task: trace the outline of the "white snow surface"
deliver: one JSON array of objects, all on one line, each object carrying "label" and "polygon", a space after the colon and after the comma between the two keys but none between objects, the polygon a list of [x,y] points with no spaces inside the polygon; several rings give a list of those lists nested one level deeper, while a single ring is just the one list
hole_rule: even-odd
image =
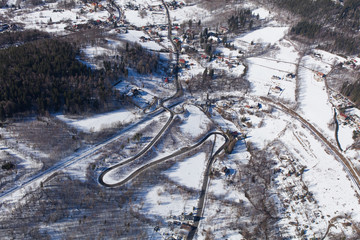
[{"label": "white snow surface", "polygon": [[211,122],[205,114],[197,107],[193,105],[186,105],[185,110],[186,112],[184,118],[184,122],[180,127],[181,131],[183,132],[185,136],[188,135],[192,138],[196,138],[203,134],[207,131],[206,126],[211,123]]},{"label": "white snow surface", "polygon": [[273,44],[282,39],[288,30],[290,28],[286,27],[265,27],[246,34],[235,39],[235,43],[238,41],[243,41],[249,43],[253,42],[252,41],[256,43]]},{"label": "white snow surface", "polygon": [[352,138],[354,129],[347,125],[347,126],[340,124],[339,127],[338,137],[340,144],[341,148],[344,150],[351,146],[354,142],[354,141]]},{"label": "white snow surface", "polygon": [[321,129],[324,134],[328,137],[333,138],[334,132],[328,128],[328,123],[332,122],[333,116],[333,111],[332,106],[329,101],[324,80],[317,81],[314,76],[318,71],[326,74],[330,71],[330,67],[326,64],[318,62],[309,56],[305,56],[302,61],[302,65],[308,68],[300,67],[299,71],[300,87],[300,94],[299,98],[301,111],[304,118]]},{"label": "white snow surface", "polygon": [[144,203],[143,207],[138,212],[148,215],[152,215],[166,217],[173,215],[179,216],[183,213],[184,209],[188,213],[192,211],[193,206],[196,206],[197,202],[197,199],[188,198],[187,196],[183,195],[175,194],[171,194],[165,191],[164,186],[155,186],[146,194]]},{"label": "white snow surface", "polygon": [[203,172],[205,169],[207,160],[205,152],[199,152],[193,156],[181,162],[177,163],[165,172],[168,177],[182,185],[191,188],[198,190],[201,188],[201,181],[203,176]]},{"label": "white snow surface", "polygon": [[121,34],[120,36],[121,38],[130,42],[135,42],[139,43],[142,47],[152,50],[157,51],[163,48],[160,45],[153,41],[141,42],[140,39],[141,36],[148,38],[148,37],[144,32],[135,30],[129,30],[128,33]]},{"label": "white snow surface", "polygon": [[[271,51],[265,55],[257,57],[247,58],[248,67],[247,78],[250,81],[251,85],[252,94],[258,96],[266,96],[268,95],[294,102],[295,100],[296,79],[285,77],[290,73],[296,74],[296,66],[299,56],[293,45],[288,40],[282,40],[276,44],[279,50]],[[276,91],[276,87],[280,87],[282,91]],[[279,80],[273,76],[281,78]]]},{"label": "white snow surface", "polygon": [[97,115],[87,118],[78,120],[69,118],[64,115],[57,115],[56,117],[73,126],[83,131],[90,132],[96,132],[106,128],[114,127],[117,123],[125,124],[133,122],[137,117],[136,113],[129,111],[125,109],[115,111]]},{"label": "white snow surface", "polygon": [[259,19],[265,19],[271,16],[271,15],[270,11],[264,8],[258,8],[252,11],[253,16],[254,15],[259,15]]},{"label": "white snow surface", "polygon": [[352,181],[347,177],[347,173],[345,172],[341,163],[331,155],[327,151],[319,141],[308,131],[304,131],[304,128],[301,127],[300,123],[294,122],[297,130],[287,131],[281,138],[281,139],[288,149],[297,159],[301,164],[307,166],[308,171],[305,172],[303,176],[304,181],[309,185],[309,191],[313,192],[324,215],[334,216],[344,214],[350,214],[355,221],[360,221],[360,214],[354,209],[359,209],[360,207],[358,199],[354,194],[354,187]]}]

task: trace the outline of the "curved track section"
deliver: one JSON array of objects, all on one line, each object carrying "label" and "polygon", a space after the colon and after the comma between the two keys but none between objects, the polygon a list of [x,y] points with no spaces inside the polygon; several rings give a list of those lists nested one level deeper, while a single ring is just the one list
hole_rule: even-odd
[{"label": "curved track section", "polygon": [[[105,175],[106,174],[112,170],[121,166],[125,164],[122,163],[118,164],[111,167],[107,169],[103,172],[101,174],[99,177],[99,183],[107,187],[118,187],[125,184],[130,181],[141,173],[154,166],[170,159],[188,152],[198,147],[204,143],[207,139],[213,135],[220,135],[224,137],[225,141],[223,145],[217,150],[215,154],[212,155],[208,164],[207,167],[205,175],[209,176],[210,169],[213,162],[215,158],[225,147],[228,142],[228,139],[226,135],[220,132],[213,132],[209,133],[203,138],[195,144],[189,147],[186,147],[179,150],[167,156],[147,164],[139,168],[133,172],[127,177],[123,180],[119,182],[111,184],[107,183],[104,182],[103,179]],[[142,155],[137,154],[137,155],[131,158],[130,160],[132,161],[136,159]],[[129,160],[126,161],[129,162]]]},{"label": "curved track section", "polygon": [[164,126],[159,132],[148,145],[147,145],[139,152],[134,156],[107,169],[103,172],[100,175],[98,180],[100,184],[105,186],[112,187],[103,181],[104,175],[113,170],[129,163],[137,159],[149,151],[159,140],[165,131],[168,129],[172,122],[174,118],[174,112],[168,108],[164,107],[162,107],[170,113],[170,116],[168,120]]},{"label": "curved track section", "polygon": [[226,138],[225,139],[225,143],[212,155],[211,155],[207,165],[207,167],[203,177],[203,182],[202,187],[200,193],[199,201],[197,207],[198,211],[194,217],[194,223],[192,227],[192,229],[189,233],[187,237],[187,240],[189,240],[193,239],[197,231],[200,221],[203,216],[206,197],[206,193],[209,185],[209,179],[210,175],[211,167],[215,160],[217,155],[225,148],[229,140],[226,135],[222,134],[221,135]]}]

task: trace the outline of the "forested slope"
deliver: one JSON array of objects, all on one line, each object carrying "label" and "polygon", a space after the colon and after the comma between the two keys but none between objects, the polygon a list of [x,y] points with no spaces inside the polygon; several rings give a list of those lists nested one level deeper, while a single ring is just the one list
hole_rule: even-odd
[{"label": "forested slope", "polygon": [[341,91],[344,95],[348,97],[355,103],[357,107],[360,107],[360,80],[359,80],[352,84],[348,83],[346,83],[344,84],[341,90]]},{"label": "forested slope", "polygon": [[269,3],[279,8],[290,12],[300,17],[302,20],[294,25],[291,31],[294,35],[300,35],[310,39],[312,43],[316,43],[323,49],[349,54],[359,54],[360,52],[359,48],[360,40],[358,31],[360,27],[360,1],[356,0],[344,0],[342,5],[331,0],[265,0],[265,2]]},{"label": "forested slope", "polygon": [[17,47],[10,47],[0,51],[0,118],[11,117],[14,113],[25,112],[39,112],[64,110],[66,112],[75,113],[90,110],[95,110],[102,106],[111,94],[111,86],[104,76],[103,71],[93,71],[76,59],[78,51],[74,46],[69,43],[61,41],[47,39],[26,43]]}]

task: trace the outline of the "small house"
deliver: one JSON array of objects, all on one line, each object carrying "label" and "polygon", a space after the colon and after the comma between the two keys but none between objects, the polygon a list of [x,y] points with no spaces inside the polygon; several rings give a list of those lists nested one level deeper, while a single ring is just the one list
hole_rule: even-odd
[{"label": "small house", "polygon": [[340,120],[346,121],[350,119],[350,117],[343,113],[342,114],[341,112],[339,116]]},{"label": "small house", "polygon": [[180,227],[180,231],[179,233],[184,236],[187,236],[190,232],[192,230],[192,226],[188,224],[183,223]]},{"label": "small house", "polygon": [[97,7],[97,3],[95,2],[93,2],[93,4],[92,2],[90,6],[92,10],[96,11]]},{"label": "small house", "polygon": [[274,80],[281,80],[281,77],[274,75],[273,75],[271,79]]},{"label": "small house", "polygon": [[292,78],[292,79],[296,77],[296,75],[292,73],[289,73],[285,76],[288,78]]},{"label": "small house", "polygon": [[239,133],[236,131],[232,131],[231,134],[234,138],[237,137],[238,137]]},{"label": "small house", "polygon": [[141,36],[140,39],[141,42],[145,42],[146,40],[145,36]]},{"label": "small house", "polygon": [[229,169],[225,166],[221,169],[221,173],[225,175],[228,175],[230,173],[230,169]]},{"label": "small house", "polygon": [[179,63],[180,67],[183,67],[181,68],[185,67],[186,63],[185,59],[179,59]]},{"label": "small house", "polygon": [[183,216],[183,220],[186,221],[193,221],[194,219],[194,218],[193,214],[184,214]]},{"label": "small house", "polygon": [[277,86],[276,85],[275,89],[281,92],[283,89],[281,87]]},{"label": "small house", "polygon": [[228,28],[224,27],[220,27],[219,30],[220,33],[223,34],[227,33],[229,31]]},{"label": "small house", "polygon": [[273,91],[277,93],[279,93],[283,91],[283,89],[281,87],[277,86],[276,86],[272,88]]}]

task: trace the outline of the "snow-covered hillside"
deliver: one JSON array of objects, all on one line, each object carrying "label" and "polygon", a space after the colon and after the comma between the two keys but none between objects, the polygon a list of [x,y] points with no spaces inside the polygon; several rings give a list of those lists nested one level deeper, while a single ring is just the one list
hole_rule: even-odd
[{"label": "snow-covered hillside", "polygon": [[[80,48],[78,60],[96,70],[105,68],[106,61],[118,63],[124,60],[120,53],[130,50],[128,43],[136,43],[160,59],[156,71],[140,74],[136,66],[128,66],[126,75],[118,76],[112,89],[117,92],[117,108],[107,112],[82,116],[54,113],[54,119],[67,126],[56,130],[65,136],[69,134],[74,151],[56,160],[53,166],[44,166],[41,159],[54,157],[40,151],[41,140],[22,139],[10,122],[0,127],[1,161],[11,154],[17,169],[3,172],[4,179],[0,183],[0,220],[5,228],[0,238],[30,238],[30,218],[39,220],[34,224],[38,238],[67,239],[71,225],[78,226],[73,238],[125,239],[254,239],[325,239],[355,238],[359,236],[360,223],[359,154],[354,135],[360,131],[360,111],[354,107],[345,109],[351,102],[327,84],[327,76],[332,74],[335,68],[352,58],[357,63],[358,58],[341,56],[318,49],[307,49],[289,36],[290,25],[274,20],[277,14],[256,3],[225,2],[216,8],[200,1],[165,1],[173,24],[169,26],[163,0],[116,0],[90,3],[75,0],[73,8],[65,8],[59,3],[45,3],[33,8],[26,2],[20,2],[21,9],[0,8],[5,24],[15,24],[24,29],[37,29],[55,34],[51,38],[67,36],[78,39]],[[255,26],[248,25],[237,31],[229,31],[230,15],[235,13],[232,9],[249,8],[249,17]],[[74,195],[86,192],[81,202],[67,195],[72,191]],[[53,206],[51,192],[57,192],[59,197]],[[22,220],[25,224],[24,229],[18,226]],[[102,203],[108,202],[110,206],[108,210]]]}]

